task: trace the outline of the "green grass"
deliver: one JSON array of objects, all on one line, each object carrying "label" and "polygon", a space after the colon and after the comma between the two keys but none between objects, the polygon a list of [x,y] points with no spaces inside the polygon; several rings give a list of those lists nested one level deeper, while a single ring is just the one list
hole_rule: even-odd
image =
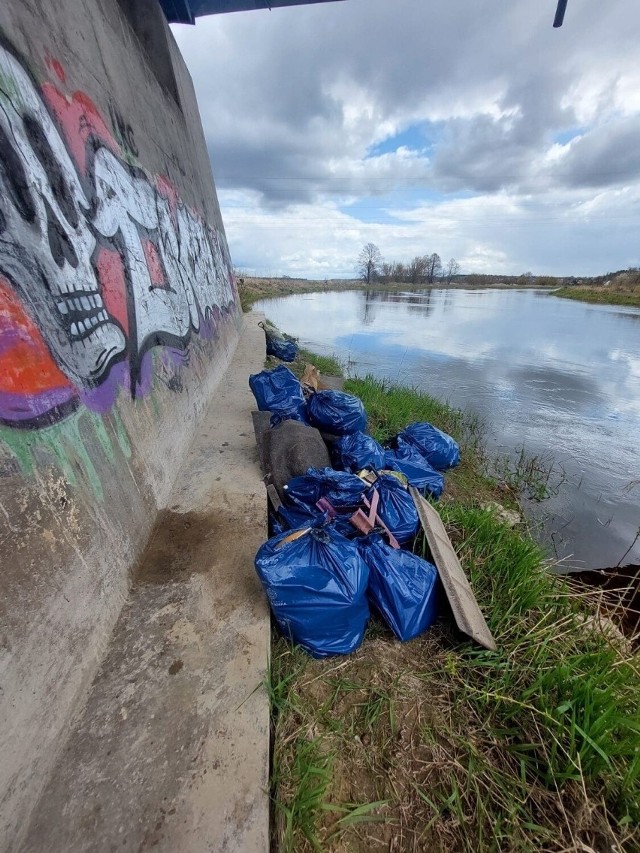
[{"label": "green grass", "polygon": [[286,805],[281,799],[277,801],[277,808],[282,812],[284,819],[282,839],[284,849],[296,851],[304,838],[316,850],[322,849],[316,834],[315,824],[317,813],[323,807],[324,799],[331,777],[331,769],[332,759],[330,755],[323,755],[320,739],[307,740],[301,733],[292,745],[293,760],[290,772],[290,780],[294,794]]},{"label": "green grass", "polygon": [[511,488],[513,492],[521,496],[525,496],[532,501],[541,502],[558,493],[560,489],[567,479],[565,469],[548,453],[528,455],[523,444],[515,454],[506,454],[498,456],[490,461],[488,468],[500,482]]},{"label": "green grass", "polygon": [[[566,580],[550,573],[542,551],[521,528],[512,530],[481,505],[489,497],[509,505],[516,491],[549,478],[541,461],[528,462],[524,453],[506,487],[488,475],[482,448],[482,425],[475,419],[412,388],[397,388],[370,377],[347,380],[345,387],[364,401],[373,435],[384,441],[413,420],[430,420],[461,442],[462,464],[446,475],[446,491],[438,509],[499,647],[497,652],[484,651],[459,636],[447,618],[412,643],[400,644],[374,616],[361,649],[348,657],[314,661],[280,637],[273,640],[271,684],[273,731],[274,850],[301,853],[310,850],[344,851],[423,850],[460,853],[563,851],[636,851],[640,849],[640,705],[639,658],[626,641],[600,629],[590,594],[577,595]],[[429,556],[423,537],[418,537],[415,550]]]},{"label": "green grass", "polygon": [[458,549],[500,648],[496,654],[468,649],[457,661],[457,675],[476,713],[493,722],[528,776],[539,778],[547,788],[572,782],[590,786],[597,796],[605,798],[617,820],[640,820],[640,686],[635,655],[624,656],[601,632],[584,626],[584,599],[572,594],[563,580],[548,573],[538,546],[484,512],[450,504],[442,507],[443,519],[458,541]]},{"label": "green grass", "polygon": [[[512,508],[516,506],[516,490],[503,478],[500,485],[490,473],[484,449],[484,423],[472,413],[464,412],[417,389],[405,386],[398,386],[371,376],[361,378],[348,379],[345,383],[345,390],[357,396],[362,400],[368,415],[368,430],[378,441],[385,442],[414,421],[428,421],[456,438],[461,448],[461,464],[455,469],[448,473],[445,499],[453,499],[476,505],[492,500]],[[506,465],[501,474],[509,469]]]},{"label": "green grass", "polygon": [[379,380],[372,376],[348,379],[345,384],[345,390],[357,396],[362,400],[368,415],[370,433],[380,441],[385,441],[398,433],[411,421],[426,421],[439,424],[442,429],[459,439],[471,428],[471,417],[465,418],[462,412],[414,388],[394,385],[384,380]]},{"label": "green grass", "polygon": [[261,298],[257,294],[253,294],[246,291],[238,287],[241,308],[244,314],[250,312],[254,302]]},{"label": "green grass", "polygon": [[[572,594],[564,580],[548,574],[539,547],[481,510],[450,503],[440,510],[499,646],[497,653],[487,652],[458,637],[448,624],[441,624],[410,644],[398,644],[377,620],[360,650],[349,658],[312,661],[280,639],[274,643],[273,661],[280,674],[295,672],[276,715],[274,795],[277,809],[288,815],[300,812],[299,801],[308,802],[308,780],[314,780],[312,810],[306,809],[297,830],[286,823],[274,841],[277,850],[301,853],[310,849],[356,851],[387,849],[392,836],[403,840],[397,850],[486,851],[638,850],[640,810],[640,696],[637,659],[584,619],[589,601]],[[340,824],[345,803],[360,803],[362,822]],[[309,768],[302,773],[297,769],[302,742]],[[326,758],[325,772],[316,772],[322,755]]]},{"label": "green grass", "polygon": [[343,376],[343,363],[335,356],[325,356],[317,354],[303,348],[299,348],[296,362],[311,363],[316,366],[320,373],[329,376]]},{"label": "green grass", "polygon": [[[303,348],[299,348],[295,360],[285,364],[298,378],[302,377],[307,363],[313,364],[322,375],[343,377],[343,368],[342,364],[338,358],[334,356],[324,356],[315,354]],[[278,359],[268,355],[265,361],[265,368],[272,369],[283,363]]]},{"label": "green grass", "polygon": [[624,291],[603,287],[593,288],[565,287],[552,291],[555,296],[593,303],[602,304],[624,305],[633,306],[640,306],[640,288],[636,288],[628,291]]}]

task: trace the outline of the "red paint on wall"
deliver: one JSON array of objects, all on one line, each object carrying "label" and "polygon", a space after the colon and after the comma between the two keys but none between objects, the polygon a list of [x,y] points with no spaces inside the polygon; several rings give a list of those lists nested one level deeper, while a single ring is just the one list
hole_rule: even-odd
[{"label": "red paint on wall", "polygon": [[169,212],[174,228],[177,228],[177,209],[179,198],[177,190],[173,184],[165,176],[155,175],[155,187],[160,196],[167,200],[169,208]]},{"label": "red paint on wall", "polygon": [[73,158],[83,173],[87,173],[87,156],[90,149],[86,142],[92,137],[96,137],[115,154],[119,154],[119,147],[92,100],[85,93],[77,91],[70,97],[66,96],[53,84],[45,82],[42,86],[42,93],[54,114]]},{"label": "red paint on wall", "polygon": [[48,67],[56,76],[60,80],[61,84],[66,82],[66,74],[63,67],[60,62],[56,59],[48,55],[45,60]]},{"label": "red paint on wall", "polygon": [[16,393],[31,395],[60,388],[73,388],[72,384],[57,366],[49,351],[37,326],[25,310],[23,304],[14,289],[4,277],[0,276],[0,392]]},{"label": "red paint on wall", "polygon": [[168,200],[171,210],[175,212],[179,201],[179,197],[177,189],[167,177],[158,174],[155,178],[155,184],[156,188],[161,195]]},{"label": "red paint on wall", "polygon": [[147,239],[142,239],[141,241],[148,269],[152,284],[157,287],[166,287],[167,284],[163,266],[159,255],[158,250],[153,242]]},{"label": "red paint on wall", "polygon": [[112,316],[119,322],[124,332],[128,337],[129,332],[125,272],[123,261],[118,251],[101,246],[96,257],[96,270],[102,289],[101,295],[107,311]]}]

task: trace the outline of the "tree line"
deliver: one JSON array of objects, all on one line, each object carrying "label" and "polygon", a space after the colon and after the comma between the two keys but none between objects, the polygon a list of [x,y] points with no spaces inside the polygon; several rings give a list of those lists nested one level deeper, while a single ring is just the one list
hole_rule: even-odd
[{"label": "tree line", "polygon": [[448,283],[460,273],[460,266],[456,260],[452,258],[444,264],[437,253],[418,255],[406,263],[396,261],[390,262],[384,261],[378,246],[372,243],[367,243],[363,247],[358,257],[357,267],[358,277],[370,284],[376,281],[387,283],[394,282],[405,282],[413,284],[430,284],[442,279]]}]

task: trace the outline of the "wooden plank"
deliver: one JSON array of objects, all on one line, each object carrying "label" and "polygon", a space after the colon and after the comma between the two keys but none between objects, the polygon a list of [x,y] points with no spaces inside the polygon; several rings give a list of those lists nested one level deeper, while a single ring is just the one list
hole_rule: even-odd
[{"label": "wooden plank", "polygon": [[454,550],[438,512],[422,496],[414,486],[409,488],[420,519],[432,555],[440,576],[458,628],[480,645],[490,650],[496,650],[496,644],[479,607],[468,580]]}]

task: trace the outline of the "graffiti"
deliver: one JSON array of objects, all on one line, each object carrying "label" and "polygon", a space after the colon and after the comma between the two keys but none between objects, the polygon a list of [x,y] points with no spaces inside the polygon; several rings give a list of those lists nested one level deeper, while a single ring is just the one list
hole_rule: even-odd
[{"label": "graffiti", "polygon": [[126,122],[114,105],[110,103],[109,112],[111,120],[116,136],[121,143],[123,147],[129,151],[137,158],[139,151],[135,141],[135,136],[132,126]]},{"label": "graffiti", "polygon": [[[149,385],[149,351],[158,345],[184,351],[195,335],[210,336],[223,313],[236,309],[230,260],[224,236],[180,200],[170,182],[125,162],[118,144],[90,99],[81,92],[68,97],[48,82],[38,89],[28,70],[8,45],[0,42],[0,421],[13,426],[37,426],[54,422],[82,403],[97,410],[107,410],[124,384],[135,397]],[[122,126],[115,133],[122,138]]]}]

